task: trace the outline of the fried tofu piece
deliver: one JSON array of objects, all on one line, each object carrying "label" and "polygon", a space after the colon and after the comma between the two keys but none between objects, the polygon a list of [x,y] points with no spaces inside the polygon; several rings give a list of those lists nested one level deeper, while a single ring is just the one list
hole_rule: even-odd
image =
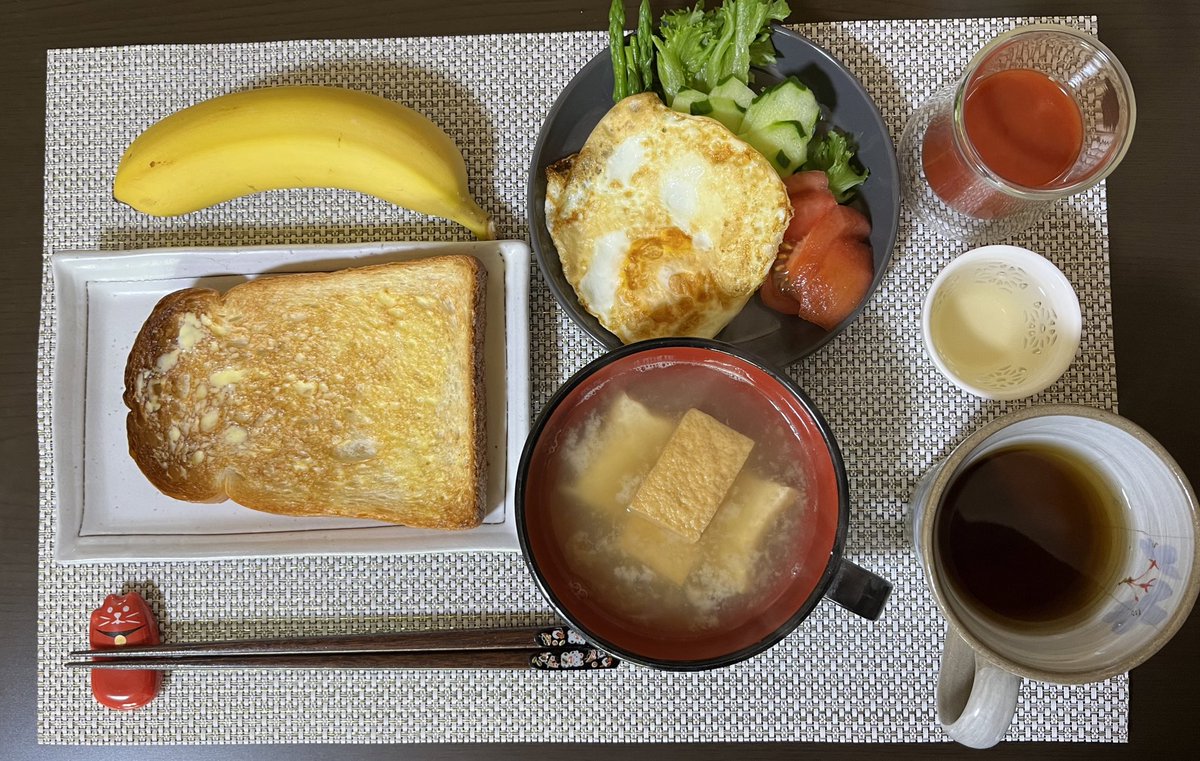
[{"label": "fried tofu piece", "polygon": [[653,414],[643,405],[621,392],[614,399],[601,418],[601,425],[592,440],[583,442],[584,460],[577,479],[571,488],[572,495],[592,509],[604,513],[623,511],[628,507],[637,485],[651,468],[671,435],[673,429],[671,420]]},{"label": "fried tofu piece", "polygon": [[684,583],[701,555],[698,545],[636,513],[630,513],[624,524],[618,541],[620,549],[630,558],[645,565],[659,575],[678,585]]},{"label": "fried tofu piece", "polygon": [[754,445],[752,440],[697,409],[691,409],[686,412],[634,496],[630,508],[662,526],[670,529],[691,542],[698,541],[720,506],[746,461]]},{"label": "fried tofu piece", "polygon": [[701,541],[704,558],[715,571],[722,574],[731,590],[738,593],[746,591],[754,574],[754,564],[771,528],[777,525],[782,512],[795,503],[799,494],[796,489],[761,477],[745,469],[737,478]]},{"label": "fried tofu piece", "polygon": [[753,576],[759,553],[773,527],[777,526],[783,512],[796,503],[799,493],[796,489],[761,477],[747,469],[742,469],[699,542],[694,544],[673,531],[633,513],[625,523],[619,539],[621,551],[675,584],[683,585],[696,566],[702,566],[730,595],[746,592]]}]

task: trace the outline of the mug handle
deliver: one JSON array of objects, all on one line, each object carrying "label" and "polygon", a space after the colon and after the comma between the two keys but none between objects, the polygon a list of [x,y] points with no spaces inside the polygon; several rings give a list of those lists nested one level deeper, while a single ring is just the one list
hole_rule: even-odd
[{"label": "mug handle", "polygon": [[848,560],[842,558],[831,582],[825,592],[825,596],[849,611],[870,620],[878,620],[894,585],[884,579]]},{"label": "mug handle", "polygon": [[1001,669],[982,658],[952,626],[948,626],[936,690],[936,700],[938,719],[947,735],[952,739],[968,747],[981,749],[994,746],[1005,736],[1015,714],[1021,678]]}]

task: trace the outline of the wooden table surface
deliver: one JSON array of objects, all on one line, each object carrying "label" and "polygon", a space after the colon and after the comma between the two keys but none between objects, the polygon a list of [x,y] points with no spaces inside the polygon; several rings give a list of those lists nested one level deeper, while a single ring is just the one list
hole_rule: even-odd
[{"label": "wooden table surface", "polygon": [[[41,265],[46,49],[152,43],[196,43],[605,29],[608,0],[214,0],[207,2],[4,0],[0,17],[0,55],[3,59],[0,206],[6,266],[0,312],[0,607],[5,633],[0,658],[0,758],[316,759],[488,757],[517,759],[543,753],[578,757],[774,758],[807,754],[822,758],[878,757],[905,758],[958,757],[971,752],[952,744],[873,746],[834,745],[590,746],[312,746],[130,749],[38,747],[35,740],[37,469],[35,375]],[[1120,411],[1159,438],[1181,463],[1193,483],[1200,484],[1200,450],[1195,433],[1200,414],[1196,383],[1200,375],[1200,211],[1191,205],[1200,195],[1187,189],[1200,173],[1200,99],[1195,94],[1195,73],[1200,70],[1200,4],[1189,0],[839,0],[791,0],[794,21],[1021,15],[1096,14],[1101,36],[1128,68],[1138,99],[1136,138],[1122,165],[1108,181],[1112,284]],[[1195,739],[1200,703],[1200,617],[1198,613],[1159,655],[1132,673],[1129,745],[1006,744],[988,754],[994,758],[1172,758],[1200,746]],[[654,1],[655,11],[684,3]]]}]

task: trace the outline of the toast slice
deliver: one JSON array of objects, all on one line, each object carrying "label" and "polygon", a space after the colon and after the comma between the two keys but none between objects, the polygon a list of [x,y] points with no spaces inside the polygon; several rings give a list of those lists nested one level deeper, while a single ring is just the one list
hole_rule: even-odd
[{"label": "toast slice", "polygon": [[139,332],[126,365],[124,396],[130,453],[148,479],[168,497],[195,502],[233,501],[255,510],[292,515],[340,515],[436,529],[461,529],[480,525],[484,511],[486,477],[483,376],[485,270],[479,261],[470,256],[443,256],[327,273],[275,276],[239,284],[223,295],[208,289],[187,289],[164,296]]}]

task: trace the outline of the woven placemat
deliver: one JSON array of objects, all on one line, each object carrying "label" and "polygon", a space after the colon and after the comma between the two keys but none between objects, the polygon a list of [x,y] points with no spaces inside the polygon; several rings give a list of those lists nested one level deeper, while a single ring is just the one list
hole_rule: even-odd
[{"label": "woven placemat", "polygon": [[[939,377],[919,345],[920,300],[936,274],[960,250],[922,230],[905,211],[891,271],[859,320],[828,347],[788,370],[827,415],[849,464],[852,510],[848,557],[896,582],[884,619],[868,623],[827,602],[779,646],[747,662],[717,672],[681,674],[634,668],[566,675],[528,672],[174,673],[155,702],[128,715],[103,709],[91,698],[86,674],[62,669],[67,650],[86,644],[87,613],[108,593],[137,588],[151,601],[167,640],[336,633],[436,626],[531,625],[552,620],[517,554],[455,554],[409,557],[325,557],[209,562],[64,566],[53,563],[55,527],[50,420],[50,381],[57,329],[53,285],[46,267],[41,317],[38,411],[41,477],[40,523],[38,738],[45,743],[802,740],[823,741],[944,741],[932,697],[944,629],[902,534],[902,514],[917,477],[966,434],[1012,405],[980,402]],[[235,89],[283,83],[334,84],[369,90],[411,105],[451,132],[467,158],[473,190],[498,221],[501,237],[525,239],[525,172],[537,131],[554,99],[572,75],[607,43],[603,32],[555,34],[62,50],[48,53],[44,251],[76,249],[464,238],[462,230],[353,193],[321,190],[270,192],[169,221],[140,215],[110,199],[117,158],[140,130],[178,108]],[[975,50],[1001,31],[1035,19],[821,23],[796,28],[841,58],[873,95],[895,137],[918,100],[953,80]],[[1078,402],[1112,410],[1116,403],[1104,189],[1101,185],[1061,206],[1040,228],[1015,241],[1045,254],[1065,271],[1079,292],[1085,320],[1081,355],[1055,387],[1030,402]],[[1010,740],[1126,741],[1129,681],[1120,677],[1081,688],[1025,684]],[[569,374],[599,354],[599,347],[569,321],[536,275],[531,294],[532,402],[535,412]],[[1053,20],[1095,31],[1094,18],[1064,18]]]}]

